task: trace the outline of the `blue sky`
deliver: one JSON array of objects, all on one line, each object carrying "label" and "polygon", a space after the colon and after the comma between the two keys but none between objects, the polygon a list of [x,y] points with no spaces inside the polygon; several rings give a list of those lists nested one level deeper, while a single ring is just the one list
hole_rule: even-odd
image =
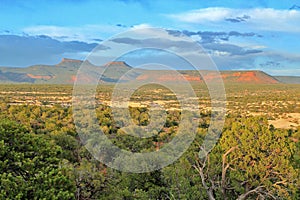
[{"label": "blue sky", "polygon": [[83,59],[101,40],[105,40],[114,35],[134,27],[157,27],[169,30],[173,33],[184,33],[196,40],[207,50],[217,65],[222,70],[244,70],[251,69],[262,70],[273,75],[300,75],[300,0],[253,0],[249,1],[233,0],[177,0],[173,1],[167,0],[104,0],[100,1],[92,0],[54,0],[50,1],[40,0],[30,0],[26,1],[18,0],[0,0],[0,66],[11,66],[24,67],[34,64],[54,64],[58,62],[64,57]]}]

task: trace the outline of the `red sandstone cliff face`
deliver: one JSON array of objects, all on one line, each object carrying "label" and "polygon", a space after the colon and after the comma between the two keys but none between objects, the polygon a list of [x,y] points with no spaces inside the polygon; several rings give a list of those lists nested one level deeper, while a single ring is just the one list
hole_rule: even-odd
[{"label": "red sandstone cliff face", "polygon": [[213,81],[219,81],[219,77],[222,77],[223,81],[226,82],[248,83],[269,84],[273,84],[278,83],[278,80],[260,71],[242,71],[236,72],[232,71],[232,72],[227,71],[225,72],[221,72],[219,76],[216,72],[211,72],[207,71],[203,73],[198,75],[194,75],[184,74],[181,76],[176,74],[172,75],[172,73],[169,74],[165,71],[161,71],[161,74],[158,70],[154,73],[149,73],[143,74],[137,77],[137,80],[147,80],[147,79],[160,82],[167,82],[171,81],[178,82],[185,81],[183,80],[194,82]]},{"label": "red sandstone cliff face", "polygon": [[237,81],[240,82],[258,83],[278,83],[278,81],[274,78],[262,72],[252,71],[248,71],[250,72],[243,72],[245,73],[237,72],[232,75],[238,77]]},{"label": "red sandstone cliff face", "polygon": [[26,74],[28,77],[35,79],[41,79],[48,80],[54,78],[54,76],[46,75],[40,75]]},{"label": "red sandstone cliff face", "polygon": [[143,74],[137,77],[136,79],[139,80],[147,80],[147,79],[155,81],[164,82],[172,82],[189,81],[202,82],[201,78],[200,76],[196,76],[176,74],[159,74],[159,72],[155,74]]},{"label": "red sandstone cliff face", "polygon": [[60,63],[60,64],[65,63],[81,63],[84,61],[73,59],[63,58]]},{"label": "red sandstone cliff face", "polygon": [[111,61],[113,62],[109,62],[104,65],[107,66],[114,65],[125,66],[129,66],[126,62],[122,61]]}]

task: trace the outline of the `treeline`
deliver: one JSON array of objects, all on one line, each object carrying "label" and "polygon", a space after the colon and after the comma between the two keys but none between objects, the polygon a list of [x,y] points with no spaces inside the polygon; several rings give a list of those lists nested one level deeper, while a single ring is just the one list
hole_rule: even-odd
[{"label": "treeline", "polygon": [[[237,199],[299,199],[299,180],[300,154],[299,150],[300,128],[292,130],[280,130],[268,125],[267,119],[260,117],[252,117],[246,118],[236,115],[228,115],[222,135],[214,149],[201,159],[198,155],[209,125],[210,113],[202,113],[195,140],[187,151],[174,163],[160,170],[140,174],[120,172],[107,167],[95,159],[81,143],[75,129],[71,108],[58,105],[52,107],[25,105],[16,106],[2,103],[0,107],[0,199],[135,199]],[[100,105],[96,110],[99,126],[115,145],[133,152],[155,151],[161,148],[173,138],[177,131],[181,115],[180,111],[168,111],[167,119],[163,129],[155,133],[154,137],[147,139],[136,138],[125,134],[120,130],[120,126],[114,121],[109,107]],[[130,108],[130,114],[136,124],[144,126],[149,123],[148,108]]]}]

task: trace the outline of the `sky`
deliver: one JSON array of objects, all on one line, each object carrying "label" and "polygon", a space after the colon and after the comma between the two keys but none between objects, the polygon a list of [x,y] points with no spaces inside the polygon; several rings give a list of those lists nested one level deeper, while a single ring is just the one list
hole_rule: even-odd
[{"label": "sky", "polygon": [[[220,70],[261,70],[273,75],[293,75],[300,76],[300,0],[253,0],[249,1],[237,0],[143,0],[54,0],[50,1],[40,0],[30,0],[26,1],[20,0],[0,0],[0,66],[17,67],[25,67],[36,64],[56,64],[64,57],[76,59],[85,59],[94,48],[115,35],[134,28],[151,27],[163,28],[172,36],[184,34],[196,41],[206,50]],[[123,38],[121,42],[134,46],[138,43],[133,40]],[[159,52],[156,60],[171,59]],[[139,64],[132,59],[130,64],[135,65]],[[147,52],[137,55],[147,57]],[[174,67],[181,69],[174,61]],[[108,48],[103,47],[103,52]]]}]

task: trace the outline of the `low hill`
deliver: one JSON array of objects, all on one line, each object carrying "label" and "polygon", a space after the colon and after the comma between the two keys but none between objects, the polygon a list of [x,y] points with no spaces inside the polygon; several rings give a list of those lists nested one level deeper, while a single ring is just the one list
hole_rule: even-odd
[{"label": "low hill", "polygon": [[[177,72],[172,72],[165,70],[148,70],[136,78],[142,80],[147,80],[147,79],[159,82],[178,82],[186,80],[193,82],[198,82],[211,81],[213,82],[218,81],[219,75],[216,71],[202,71],[200,72],[191,70],[177,71],[181,74],[179,76]],[[261,71],[221,71],[220,74],[224,82],[237,83],[249,83],[266,84],[270,84],[279,83],[277,79]]]},{"label": "low hill", "polygon": [[[200,75],[198,71],[188,70],[169,71],[167,70],[147,70],[139,69],[131,71],[132,67],[126,63],[121,61],[117,61],[108,63],[103,66],[97,66],[87,61],[83,65],[88,69],[89,73],[81,77],[84,82],[91,82],[97,80],[101,76],[100,82],[113,83],[120,81],[123,82],[127,82],[131,80],[150,80],[160,82],[175,82],[177,83],[185,80],[194,82],[213,81],[217,81],[217,72],[213,71],[201,71]],[[75,81],[78,70],[84,61],[64,58],[61,62],[55,65],[36,65],[25,68],[0,67],[0,83],[29,83],[62,84],[71,84]],[[222,71],[221,74],[224,82],[243,83],[274,84],[284,79],[277,79],[261,71]]]},{"label": "low hill", "polygon": [[283,83],[296,84],[300,84],[300,77],[298,76],[275,76],[275,78],[279,81]]}]

